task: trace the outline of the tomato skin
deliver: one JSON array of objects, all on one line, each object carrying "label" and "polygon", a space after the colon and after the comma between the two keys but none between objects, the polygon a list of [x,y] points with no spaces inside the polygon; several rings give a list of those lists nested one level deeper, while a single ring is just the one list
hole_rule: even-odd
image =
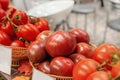
[{"label": "tomato skin", "polygon": [[92,58],[93,54],[92,47],[88,44],[84,42],[79,42],[81,43],[78,43],[76,48],[76,52],[85,56],[88,58]]},{"label": "tomato skin", "polygon": [[99,63],[92,59],[85,59],[80,61],[74,66],[73,71],[73,80],[81,80],[79,79],[84,80],[88,79],[87,78],[87,76],[88,76],[92,73],[97,71],[97,66],[98,68]]},{"label": "tomato skin", "polygon": [[50,30],[49,25],[46,19],[45,19],[41,17],[40,16],[38,23],[37,21],[34,25],[38,28],[38,30],[41,32],[45,30]]},{"label": "tomato skin", "polygon": [[111,44],[109,44],[105,43],[97,47],[93,53],[93,59],[101,63],[106,60],[107,62],[111,62],[111,58],[112,59],[114,54],[116,54],[120,55],[120,51],[119,50],[115,45]]},{"label": "tomato skin", "polygon": [[2,6],[3,9],[6,10],[7,10],[10,2],[10,0],[0,0],[0,2]]},{"label": "tomato skin", "polygon": [[54,57],[59,56],[68,56],[75,50],[76,46],[76,39],[71,35],[67,32],[62,30],[58,30],[60,31],[57,31],[53,33],[51,33],[53,34],[49,36],[46,42],[46,46],[45,47],[50,56]]},{"label": "tomato skin", "polygon": [[8,21],[3,22],[1,26],[1,30],[7,33],[9,36],[14,37],[15,37],[15,33],[11,23],[9,22],[11,21],[6,20]]},{"label": "tomato skin", "polygon": [[17,33],[17,36],[20,37],[24,38],[25,39],[30,41],[34,41],[36,37],[39,33],[39,30],[32,24],[29,23],[24,25],[19,26]]},{"label": "tomato skin", "polygon": [[103,71],[97,71],[95,72],[94,72],[88,76],[86,80],[111,80],[110,77],[110,76],[107,72]]},{"label": "tomato skin", "polygon": [[4,19],[5,20],[6,13],[1,7],[0,10],[0,21],[1,23]]},{"label": "tomato skin", "polygon": [[15,40],[11,42],[10,46],[19,47],[25,47],[24,43],[22,41],[18,40]]},{"label": "tomato skin", "polygon": [[23,11],[22,10],[18,10],[14,12],[12,19],[11,19],[14,24],[19,25],[23,25],[27,23],[28,23],[28,18],[27,14]]},{"label": "tomato skin", "polygon": [[72,72],[74,65],[73,61],[69,58],[65,57],[57,57],[53,58],[53,59],[50,64],[51,75],[52,74],[60,76],[72,76]]},{"label": "tomato skin", "polygon": [[8,46],[9,46],[11,42],[10,38],[5,32],[1,31],[0,32],[0,44],[2,44]]},{"label": "tomato skin", "polygon": [[81,29],[77,28],[72,28],[74,29],[70,30],[70,32],[76,39],[78,43],[80,42],[84,42],[89,43],[90,39],[89,34],[85,31]]}]

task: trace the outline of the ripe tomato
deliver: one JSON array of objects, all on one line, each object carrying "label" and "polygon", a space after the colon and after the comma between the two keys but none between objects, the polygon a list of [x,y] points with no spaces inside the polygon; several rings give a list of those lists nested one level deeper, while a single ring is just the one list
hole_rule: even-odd
[{"label": "ripe tomato", "polygon": [[22,10],[18,10],[14,12],[12,19],[11,19],[14,24],[19,25],[23,25],[27,23],[28,22],[28,18],[27,14],[23,11]]},{"label": "ripe tomato", "polygon": [[[17,10],[17,9],[13,7],[9,7],[6,11],[7,17],[9,17],[10,19],[14,16],[13,15]],[[9,20],[9,19],[8,18],[8,20]]]},{"label": "ripe tomato", "polygon": [[76,48],[76,52],[85,56],[89,58],[92,58],[93,54],[93,52],[92,47],[88,44],[84,42],[79,42],[81,43],[78,43]]},{"label": "ripe tomato", "polygon": [[111,61],[115,59],[115,56],[120,56],[120,51],[119,50],[115,45],[111,44],[110,44],[105,43],[101,45],[96,48],[93,53],[93,59],[101,63],[103,63],[105,61],[111,63],[109,62],[113,62]]},{"label": "ripe tomato", "polygon": [[6,20],[8,21],[4,21],[1,26],[1,30],[5,32],[10,36],[13,37],[15,37],[15,33],[12,25],[10,22],[11,21]]},{"label": "ripe tomato", "polygon": [[77,28],[74,28],[69,32],[76,38],[77,42],[84,42],[89,43],[90,40],[89,35],[87,32],[81,29]]},{"label": "ripe tomato", "polygon": [[39,18],[38,19],[38,23],[37,21],[34,25],[38,28],[38,30],[41,32],[45,30],[50,30],[48,22],[46,21],[47,20],[41,17]]},{"label": "ripe tomato", "polygon": [[92,59],[84,59],[80,61],[74,66],[73,71],[73,80],[86,80],[87,79],[87,75],[88,76],[92,73],[97,71],[97,66],[98,68],[99,63]]},{"label": "ripe tomato", "polygon": [[21,47],[25,47],[24,42],[23,42],[19,40],[15,40],[11,42],[10,46]]},{"label": "ripe tomato", "polygon": [[39,33],[39,31],[33,24],[27,23],[29,24],[22,25],[18,27],[17,36],[20,37],[24,38],[25,39],[30,41],[34,41],[36,37]]},{"label": "ripe tomato", "polygon": [[110,76],[107,72],[103,71],[97,71],[95,72],[94,72],[88,76],[86,80],[111,80],[110,77]]},{"label": "ripe tomato", "polygon": [[41,32],[37,35],[36,40],[41,40],[39,39],[46,40],[53,32],[49,30],[46,30]]},{"label": "ripe tomato", "polygon": [[46,42],[46,46],[45,46],[47,51],[49,55],[53,57],[60,56],[68,56],[75,50],[76,46],[76,39],[71,35],[67,32],[62,30],[58,30],[60,31],[57,31],[53,33],[51,33],[53,34],[49,36]]},{"label": "ripe tomato", "polygon": [[0,9],[0,22],[4,21],[5,19],[6,13],[1,7]]},{"label": "ripe tomato", "polygon": [[65,57],[57,57],[53,58],[53,59],[50,64],[51,75],[52,74],[60,76],[72,76],[72,72],[74,65],[73,61],[69,58]]},{"label": "ripe tomato", "polygon": [[6,45],[9,46],[11,42],[10,38],[5,32],[1,31],[0,32],[0,44]]},{"label": "ripe tomato", "polygon": [[0,2],[2,6],[3,9],[6,10],[7,10],[10,2],[10,0],[0,0]]}]

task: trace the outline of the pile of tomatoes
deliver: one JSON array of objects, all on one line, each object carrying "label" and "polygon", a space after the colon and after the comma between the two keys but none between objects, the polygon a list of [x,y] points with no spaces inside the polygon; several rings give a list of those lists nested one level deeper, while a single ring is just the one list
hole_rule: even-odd
[{"label": "pile of tomatoes", "polygon": [[45,30],[49,30],[50,29],[49,26],[48,22],[43,18],[39,17],[31,17],[28,15],[27,14],[25,11],[19,10],[15,8],[9,6],[10,1],[8,0],[0,0],[0,44],[2,44],[8,46],[23,47],[28,47],[31,42],[35,40],[38,34]]}]

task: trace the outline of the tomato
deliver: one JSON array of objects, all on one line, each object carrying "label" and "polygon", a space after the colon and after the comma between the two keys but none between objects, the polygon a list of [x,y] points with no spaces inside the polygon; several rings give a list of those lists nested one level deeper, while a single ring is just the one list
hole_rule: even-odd
[{"label": "tomato", "polygon": [[16,10],[18,11],[14,12],[13,17],[11,19],[14,24],[19,25],[23,25],[27,23],[28,23],[28,16],[27,15],[24,11],[20,10]]},{"label": "tomato", "polygon": [[50,74],[51,73],[50,68],[50,62],[48,61],[45,61],[41,62],[38,66],[38,70],[39,70],[47,74]]},{"label": "tomato", "polygon": [[87,75],[88,76],[92,73],[97,71],[97,66],[98,68],[99,63],[92,59],[84,59],[80,61],[74,66],[73,71],[73,80],[86,80],[87,79]]},{"label": "tomato", "polygon": [[43,40],[38,40],[40,41],[36,41],[32,42],[28,48],[28,52],[27,53],[29,60],[33,63],[37,63],[43,61],[46,57],[47,56],[45,48],[45,41]]},{"label": "tomato", "polygon": [[84,42],[89,43],[90,42],[90,38],[88,33],[85,31],[81,29],[77,28],[72,28],[74,29],[70,30],[70,33],[76,38],[77,42]]},{"label": "tomato", "polygon": [[74,53],[69,56],[72,60],[75,64],[76,63],[80,61],[81,60],[85,59],[87,58],[83,55],[78,53]]},{"label": "tomato", "polygon": [[36,40],[41,40],[39,39],[46,40],[53,32],[49,30],[46,30],[41,32],[37,35]]},{"label": "tomato", "polygon": [[57,57],[53,58],[50,64],[51,75],[52,74],[60,76],[72,76],[72,72],[74,65],[73,61],[69,58],[65,57]]},{"label": "tomato", "polygon": [[2,6],[3,9],[6,10],[7,10],[10,2],[10,0],[0,0],[0,2]]},{"label": "tomato", "polygon": [[81,43],[78,43],[76,48],[76,52],[85,56],[89,58],[92,58],[93,54],[93,52],[92,47],[88,44],[84,42],[79,42]]},{"label": "tomato", "polygon": [[120,52],[118,48],[117,46],[116,48],[116,46],[112,44],[105,43],[103,44],[102,44],[95,49],[93,53],[93,59],[101,63],[106,62],[104,61],[111,63],[113,59],[114,61],[116,56],[120,56]]},{"label": "tomato", "polygon": [[4,21],[5,19],[6,13],[1,7],[0,9],[0,22]]},{"label": "tomato", "polygon": [[107,72],[103,71],[98,71],[94,72],[88,76],[86,80],[111,80],[110,76]]},{"label": "tomato", "polygon": [[2,30],[8,34],[9,36],[14,37],[15,37],[15,34],[14,29],[11,23],[9,22],[11,21],[6,20],[8,21],[4,21],[2,24],[1,29]]},{"label": "tomato", "polygon": [[50,30],[49,25],[46,19],[45,19],[41,17],[40,16],[38,23],[37,21],[34,25],[38,28],[38,30],[41,32],[45,30]]},{"label": "tomato", "polygon": [[18,10],[17,9],[13,7],[9,7],[6,11],[7,17],[9,17],[9,19],[8,20],[12,18],[14,13]]},{"label": "tomato", "polygon": [[45,47],[49,55],[53,57],[60,56],[68,56],[75,50],[76,46],[76,39],[66,31],[60,30],[58,31],[57,31],[51,34],[48,38],[46,42],[46,43]]},{"label": "tomato", "polygon": [[11,42],[10,38],[5,32],[1,31],[0,32],[0,44],[6,45],[9,46]]},{"label": "tomato", "polygon": [[24,42],[23,42],[19,40],[15,40],[11,42],[10,46],[21,47],[25,47]]},{"label": "tomato", "polygon": [[38,34],[39,34],[39,30],[32,24],[28,23],[29,24],[22,25],[18,27],[18,29],[17,33],[16,33],[18,37],[21,37],[25,39],[30,41],[34,41]]}]

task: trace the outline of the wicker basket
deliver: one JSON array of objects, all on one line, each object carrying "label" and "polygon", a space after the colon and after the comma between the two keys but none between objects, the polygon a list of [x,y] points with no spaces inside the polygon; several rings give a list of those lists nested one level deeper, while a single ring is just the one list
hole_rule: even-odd
[{"label": "wicker basket", "polygon": [[27,56],[26,52],[27,54],[27,48],[17,47],[13,47],[9,46],[12,48],[12,67],[18,67],[20,63],[20,61],[28,59]]},{"label": "wicker basket", "polygon": [[73,80],[73,78],[71,77],[61,76],[53,75],[49,75],[52,77],[56,78],[56,80]]}]

